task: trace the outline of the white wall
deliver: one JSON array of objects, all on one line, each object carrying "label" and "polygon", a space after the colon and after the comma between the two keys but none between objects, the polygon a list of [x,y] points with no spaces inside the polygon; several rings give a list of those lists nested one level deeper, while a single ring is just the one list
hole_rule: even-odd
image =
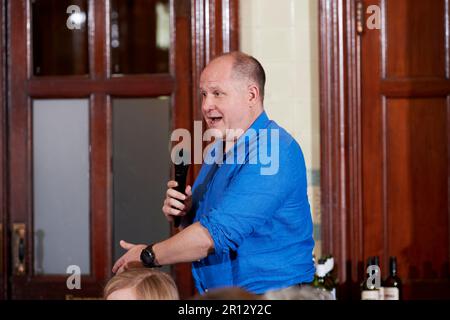
[{"label": "white wall", "polygon": [[300,144],[304,153],[308,174],[308,191],[315,227],[316,257],[321,256],[320,229],[320,136],[319,113],[319,71],[318,63],[319,55],[318,32],[318,0],[240,0],[240,22],[241,50],[257,58],[265,68],[267,80],[266,87],[265,108],[269,116],[293,135]]}]

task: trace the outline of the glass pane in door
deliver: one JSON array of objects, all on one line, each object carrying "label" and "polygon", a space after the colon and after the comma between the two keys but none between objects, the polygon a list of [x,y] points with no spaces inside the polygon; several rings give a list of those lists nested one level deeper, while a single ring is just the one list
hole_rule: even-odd
[{"label": "glass pane in door", "polygon": [[72,265],[78,266],[83,274],[90,274],[90,220],[89,155],[90,151],[89,140],[89,101],[85,99],[69,99],[65,100],[33,100],[33,169],[34,243],[34,268],[35,274],[66,274],[67,268]]},{"label": "glass pane in door", "polygon": [[89,73],[88,52],[87,9],[87,0],[32,0],[32,34],[33,74],[36,76],[59,75],[83,75]]},{"label": "glass pane in door", "polygon": [[113,74],[169,73],[170,24],[170,19],[169,0],[111,0],[110,24],[111,66]]},{"label": "glass pane in door", "polygon": [[113,224],[114,259],[116,260],[126,251],[118,245],[121,239],[134,243],[150,243],[167,238],[170,232],[169,224],[161,210],[165,196],[167,182],[170,176],[170,155],[169,151],[170,129],[170,100],[165,97],[160,98],[128,99],[113,99],[113,106]]}]

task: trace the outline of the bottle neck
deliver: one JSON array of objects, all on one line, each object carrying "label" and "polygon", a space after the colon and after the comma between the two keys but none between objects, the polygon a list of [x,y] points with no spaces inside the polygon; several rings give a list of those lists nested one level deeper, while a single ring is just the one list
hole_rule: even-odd
[{"label": "bottle neck", "polygon": [[390,266],[390,272],[391,276],[396,276],[397,274],[397,266],[395,261],[391,261]]}]

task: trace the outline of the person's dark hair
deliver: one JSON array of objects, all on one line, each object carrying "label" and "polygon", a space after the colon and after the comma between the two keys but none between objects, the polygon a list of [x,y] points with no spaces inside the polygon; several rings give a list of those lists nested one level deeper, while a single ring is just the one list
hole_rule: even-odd
[{"label": "person's dark hair", "polygon": [[233,51],[222,55],[219,57],[230,56],[233,58],[233,71],[236,76],[248,78],[256,83],[260,92],[261,100],[262,102],[264,99],[266,77],[264,69],[259,61],[254,57],[238,51]]}]

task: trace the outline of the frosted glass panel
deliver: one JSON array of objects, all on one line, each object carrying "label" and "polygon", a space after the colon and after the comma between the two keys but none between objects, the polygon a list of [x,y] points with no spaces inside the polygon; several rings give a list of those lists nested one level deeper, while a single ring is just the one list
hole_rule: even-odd
[{"label": "frosted glass panel", "polygon": [[67,267],[71,265],[79,266],[82,274],[90,274],[90,251],[89,220],[90,214],[89,207],[89,105],[88,100],[35,100],[33,104],[33,140],[34,234],[35,238],[34,251],[34,266],[36,274],[66,274]]},{"label": "frosted glass panel", "polygon": [[123,239],[135,243],[150,243],[164,239],[169,236],[169,225],[162,212],[162,207],[165,195],[167,182],[170,177],[170,155],[169,151],[170,131],[170,100],[166,98],[155,98],[151,99],[113,99],[113,162],[114,174],[113,178],[114,190],[114,256],[116,260],[126,251],[119,246],[119,240]]}]

